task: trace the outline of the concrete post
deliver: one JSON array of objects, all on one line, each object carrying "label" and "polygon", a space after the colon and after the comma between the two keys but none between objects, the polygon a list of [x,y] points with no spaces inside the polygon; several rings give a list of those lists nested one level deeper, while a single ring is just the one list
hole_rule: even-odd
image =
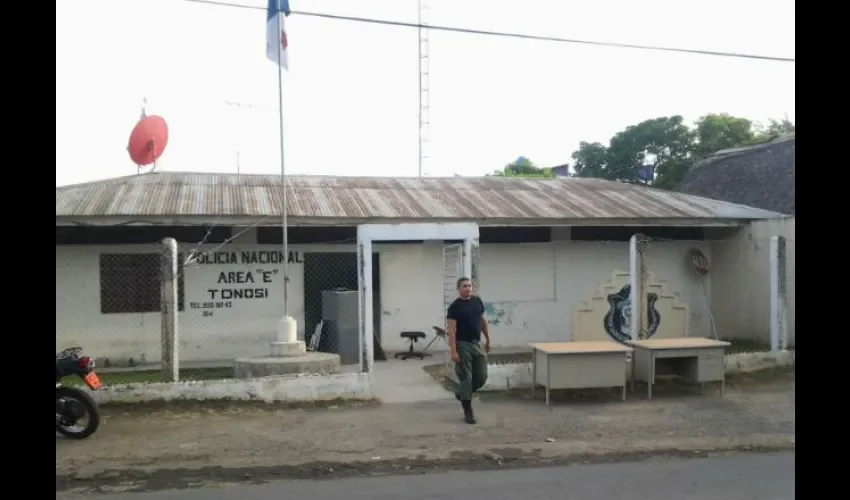
[{"label": "concrete post", "polygon": [[165,380],[175,382],[179,381],[178,304],[177,243],[174,238],[165,238],[162,242],[164,247],[161,256],[161,368]]},{"label": "concrete post", "polygon": [[472,249],[473,243],[471,239],[465,239],[463,243],[462,252],[462,275],[471,279],[472,279]]},{"label": "concrete post", "polygon": [[360,361],[361,371],[368,373],[372,372],[374,360],[374,344],[372,280],[372,240],[367,238],[362,238],[358,235],[358,292],[360,330],[361,338]]},{"label": "concrete post", "polygon": [[786,239],[782,236],[774,236],[770,238],[769,257],[770,279],[770,336],[771,352],[776,353],[781,350],[787,350],[787,272],[786,249]]},{"label": "concrete post", "polygon": [[630,238],[629,245],[630,267],[630,294],[631,316],[631,334],[632,340],[644,339],[648,328],[646,310],[646,269],[644,257],[646,237],[641,234],[635,234]]}]

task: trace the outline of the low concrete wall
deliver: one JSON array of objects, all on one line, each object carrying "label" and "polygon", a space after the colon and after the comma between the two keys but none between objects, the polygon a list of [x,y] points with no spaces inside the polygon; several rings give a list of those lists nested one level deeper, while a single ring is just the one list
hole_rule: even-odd
[{"label": "low concrete wall", "polygon": [[[496,391],[530,387],[532,382],[532,368],[530,363],[513,363],[515,364],[488,365],[488,379],[481,391]],[[725,356],[726,373],[734,373],[752,371],[775,366],[789,366],[795,364],[795,351],[784,351],[775,355],[769,352],[757,352],[730,354]],[[629,365],[627,364],[627,377],[630,377]]]},{"label": "low concrete wall", "polygon": [[171,383],[130,384],[109,386],[91,393],[99,404],[114,402],[140,402],[166,400],[255,400],[269,403],[276,402],[315,401],[340,399],[361,400],[371,399],[373,395],[372,374],[347,373],[346,374],[278,376],[250,379],[209,380]]}]

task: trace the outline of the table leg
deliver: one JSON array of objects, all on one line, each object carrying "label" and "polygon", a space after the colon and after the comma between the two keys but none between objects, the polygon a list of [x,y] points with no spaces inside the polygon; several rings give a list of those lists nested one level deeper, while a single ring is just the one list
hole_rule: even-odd
[{"label": "table leg", "polygon": [[551,387],[550,378],[550,374],[551,360],[547,358],[546,369],[546,389],[545,387],[546,395],[545,393],[546,399],[546,406],[548,407],[550,403],[550,385]]},{"label": "table leg", "polygon": [[725,389],[725,357],[724,355],[722,366],[721,382],[720,395],[721,399],[725,398],[724,397]]},{"label": "table leg", "polygon": [[650,349],[647,357],[649,361],[648,372],[648,378],[647,382],[648,388],[648,399],[651,400],[652,398],[652,387],[654,382],[655,368],[655,358],[654,351]]},{"label": "table leg", "polygon": [[532,361],[532,377],[531,394],[533,400],[535,393],[536,380],[537,362],[536,351],[533,350],[532,353],[533,358]]},{"label": "table leg", "polygon": [[[624,380],[624,383],[622,391],[622,401],[625,402],[627,398],[627,388],[629,383],[628,380]],[[626,355],[626,360],[628,360],[628,355]]]},{"label": "table leg", "polygon": [[631,354],[631,389],[634,393],[636,389],[636,358],[637,348]]}]

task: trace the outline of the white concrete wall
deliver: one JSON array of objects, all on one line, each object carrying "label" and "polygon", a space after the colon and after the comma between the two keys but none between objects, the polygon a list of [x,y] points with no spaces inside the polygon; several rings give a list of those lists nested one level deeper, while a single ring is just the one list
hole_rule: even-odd
[{"label": "white concrete wall", "polygon": [[[480,258],[482,297],[488,307],[488,316],[495,345],[524,345],[533,341],[562,341],[571,339],[573,306],[588,299],[600,284],[609,280],[614,270],[629,270],[628,242],[582,242],[560,241],[553,244],[482,245]],[[678,294],[681,301],[689,306],[689,336],[710,336],[710,326],[701,283],[690,275],[685,265],[685,256],[688,249],[697,246],[710,255],[709,246],[694,242],[665,242],[653,244],[647,254],[648,269],[658,281],[664,281],[668,291]]]},{"label": "white concrete wall", "polygon": [[262,401],[266,403],[347,400],[368,400],[374,397],[373,378],[370,374],[360,373],[342,373],[330,375],[277,376],[249,379],[208,380],[171,383],[159,383],[114,385],[106,386],[99,390],[89,392],[99,404],[116,403],[135,403],[149,401],[193,400],[197,401],[224,400]]},{"label": "white concrete wall", "polygon": [[753,339],[768,344],[770,337],[769,256],[770,240],[771,236],[785,236],[787,243],[787,289],[788,307],[787,312],[789,345],[794,345],[795,338],[795,217],[789,217],[755,222],[740,230],[727,241],[713,243],[712,288],[712,302],[715,313],[718,332],[721,337]]},{"label": "white concrete wall", "polygon": [[[546,244],[483,244],[480,253],[480,292],[488,311],[495,346],[523,346],[530,341],[569,340],[573,306],[588,299],[592,292],[616,270],[629,270],[627,242],[582,242],[562,241]],[[130,357],[141,362],[157,361],[160,356],[160,313],[136,314],[100,314],[98,255],[104,252],[159,252],[159,245],[144,246],[57,246],[56,261],[57,275],[56,316],[57,346],[82,345],[90,355],[123,361]],[[214,360],[266,354],[281,313],[282,288],[280,271],[268,285],[236,285],[232,288],[268,287],[267,299],[233,300],[231,308],[214,309],[211,318],[189,305],[193,302],[209,302],[208,288],[223,288],[216,282],[220,272],[251,271],[258,282],[257,269],[273,271],[276,266],[235,264],[227,265],[206,264],[189,267],[185,272],[185,309],[179,316],[180,357],[184,360]],[[383,349],[391,351],[407,348],[398,333],[404,330],[422,330],[431,337],[430,325],[443,325],[441,248],[439,244],[427,245],[376,245],[374,250],[380,253],[381,323]],[[689,335],[710,335],[701,283],[685,267],[685,253],[693,242],[654,243],[648,254],[649,271],[689,306]],[[301,339],[304,335],[303,263],[290,264],[290,312],[298,321]],[[255,235],[250,232],[225,249],[236,253],[279,249],[279,245],[255,245]],[[354,245],[295,245],[290,250],[301,253],[313,251],[354,251]],[[699,245],[709,257],[708,245]],[[180,252],[190,248],[181,244]]]},{"label": "white concrete wall", "polygon": [[[184,360],[216,360],[268,354],[269,345],[282,314],[282,272],[277,265],[236,265],[199,264],[185,268],[185,310],[179,313],[179,335],[180,357]],[[108,252],[135,253],[160,252],[159,245],[121,245],[116,246],[61,246],[56,250],[56,327],[58,348],[79,344],[96,357],[107,357],[117,363],[124,363],[130,358],[141,363],[158,361],[160,357],[160,313],[100,314],[99,254]],[[397,332],[414,329],[429,331],[430,324],[441,324],[441,255],[439,247],[376,245],[374,250],[381,254],[382,328],[389,333],[388,349],[402,348]],[[210,288],[268,288],[268,298],[231,300],[231,308],[212,308],[212,316],[204,316],[203,310],[191,308],[191,303],[220,302],[210,298]],[[304,339],[304,268],[302,263],[290,263],[289,312],[298,322],[300,339]],[[355,252],[354,245],[293,245],[290,252]],[[220,272],[249,272],[257,284],[217,284]],[[238,242],[221,251],[236,252],[238,259],[243,252],[280,250],[280,246]],[[270,275],[272,283],[264,284],[258,270],[274,272],[278,268],[277,274]],[[190,248],[183,244],[179,250],[185,254]]]}]

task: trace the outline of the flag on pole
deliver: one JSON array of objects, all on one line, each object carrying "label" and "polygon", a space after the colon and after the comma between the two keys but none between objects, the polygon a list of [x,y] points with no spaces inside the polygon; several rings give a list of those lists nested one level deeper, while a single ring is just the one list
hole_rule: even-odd
[{"label": "flag on pole", "polygon": [[285,19],[290,13],[289,0],[268,0],[267,17],[267,25],[266,48],[267,58],[273,62],[288,70],[288,60],[287,55],[288,43],[285,25]]}]

